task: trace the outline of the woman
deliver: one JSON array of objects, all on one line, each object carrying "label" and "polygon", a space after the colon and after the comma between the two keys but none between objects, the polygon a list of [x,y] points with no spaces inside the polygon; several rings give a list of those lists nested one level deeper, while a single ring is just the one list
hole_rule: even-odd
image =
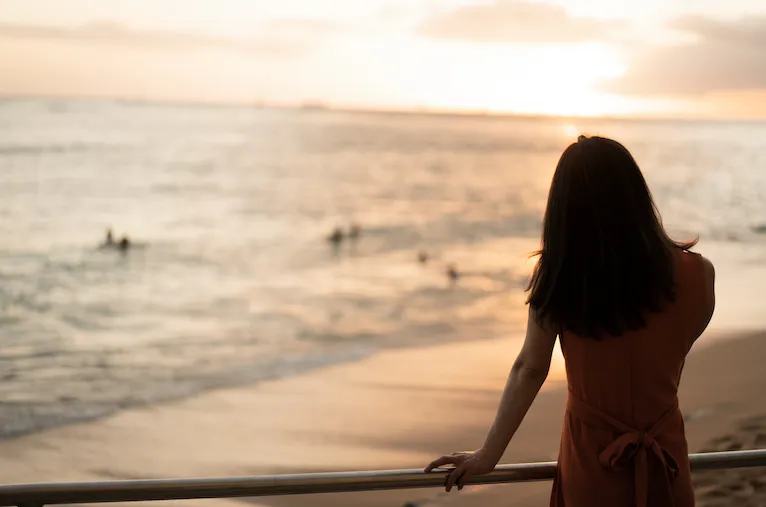
[{"label": "woman", "polygon": [[429,464],[426,471],[445,465],[455,465],[446,482],[446,489],[461,488],[470,477],[492,471],[522,421],[547,376],[555,340],[559,336],[565,359],[569,390],[551,506],[586,507],[663,506],[688,507],[694,505],[683,419],[678,407],[677,390],[686,354],[707,326],[714,309],[714,268],[708,260],[688,250],[697,242],[679,243],[670,239],[663,228],[649,190],[636,162],[622,145],[610,139],[582,136],[564,151],[553,176],[544,221],[541,250],[528,287],[529,318],[525,343],[513,366],[495,420],[483,446],[475,452],[450,454]]}]

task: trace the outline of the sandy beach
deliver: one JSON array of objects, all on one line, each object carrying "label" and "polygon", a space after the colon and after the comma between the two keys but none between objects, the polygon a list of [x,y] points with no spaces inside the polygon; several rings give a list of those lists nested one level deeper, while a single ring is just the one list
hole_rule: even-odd
[{"label": "sandy beach", "polygon": [[[128,410],[102,420],[60,428],[0,442],[0,473],[5,483],[240,475],[341,470],[421,467],[440,453],[479,447],[493,416],[506,375],[521,343],[518,337],[386,351],[368,358],[254,386],[220,390],[177,402]],[[702,338],[688,361],[682,384],[681,398],[691,450],[766,447],[766,370],[761,366],[766,349],[766,337],[761,333],[730,335],[717,333],[714,340]],[[250,503],[274,506],[337,505],[401,506],[408,502],[415,505],[546,505],[550,483],[467,488],[449,496],[437,490],[416,490],[303,497],[259,498]],[[563,363],[558,353],[548,382],[504,457],[503,462],[555,460],[564,402]],[[715,505],[722,492],[743,495],[764,494],[763,470],[702,476],[697,487],[701,505]],[[185,505],[229,505],[236,501],[204,501]],[[749,487],[739,488],[744,476]]]},{"label": "sandy beach", "polygon": [[[760,416],[765,412],[761,337],[749,330],[766,330],[760,287],[766,285],[765,178],[766,124],[481,115],[457,116],[230,107],[103,100],[30,99],[1,101],[0,198],[0,358],[0,474],[1,483],[243,475],[317,471],[421,467],[442,453],[479,447],[491,422],[525,322],[524,297],[553,170],[564,148],[580,134],[615,136],[633,150],[674,239],[704,238],[700,248],[717,266],[716,333],[705,335],[689,362],[683,383],[682,406],[688,416],[692,449],[765,446]],[[448,497],[435,490],[252,500],[270,506],[334,505],[546,505],[550,483],[469,489]],[[562,357],[558,355],[549,381],[503,460],[507,462],[555,459],[564,403]],[[711,500],[742,483],[735,474],[700,479],[700,495]],[[107,228],[132,242],[130,252],[99,248]],[[338,227],[349,236],[336,249],[325,240]],[[741,494],[762,487],[751,480]],[[234,501],[191,502],[222,506]]]}]

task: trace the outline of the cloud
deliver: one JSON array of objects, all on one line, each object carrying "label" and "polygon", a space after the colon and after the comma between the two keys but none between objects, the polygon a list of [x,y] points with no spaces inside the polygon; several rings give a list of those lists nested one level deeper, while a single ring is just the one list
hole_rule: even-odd
[{"label": "cloud", "polygon": [[653,95],[673,95],[700,94],[712,92],[766,88],[766,16],[754,17],[733,21],[722,21],[696,16],[686,16],[675,20],[669,24],[670,28],[692,36],[693,41],[677,45],[646,48],[633,57],[626,74],[617,80],[606,84],[606,88],[619,93]]},{"label": "cloud", "polygon": [[571,43],[611,38],[616,31],[625,27],[625,22],[572,17],[561,7],[549,4],[510,0],[495,0],[494,3],[483,5],[469,5],[436,15],[425,21],[420,27],[420,33],[428,37],[450,39],[482,43],[517,43],[540,44]]},{"label": "cloud", "polygon": [[317,42],[334,31],[336,27],[318,20],[276,20],[261,27],[257,36],[248,39],[230,38],[197,33],[156,30],[138,30],[110,21],[97,22],[73,28],[42,26],[0,24],[0,37],[70,41],[103,44],[115,44],[138,47],[184,51],[213,50],[242,53],[249,55],[279,57],[287,57],[298,56],[307,52],[316,46]]}]

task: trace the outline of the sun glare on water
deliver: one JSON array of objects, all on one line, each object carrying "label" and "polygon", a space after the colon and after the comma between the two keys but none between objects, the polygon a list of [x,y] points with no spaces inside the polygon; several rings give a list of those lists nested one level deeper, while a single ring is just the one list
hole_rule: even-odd
[{"label": "sun glare on water", "polygon": [[578,129],[574,124],[570,123],[566,123],[561,126],[562,133],[566,138],[570,138],[574,140],[580,133]]}]

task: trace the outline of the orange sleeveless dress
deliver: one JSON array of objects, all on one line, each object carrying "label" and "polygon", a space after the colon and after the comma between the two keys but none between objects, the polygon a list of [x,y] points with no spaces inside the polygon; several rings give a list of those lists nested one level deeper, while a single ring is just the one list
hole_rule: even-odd
[{"label": "orange sleeveless dress", "polygon": [[661,313],[648,314],[644,329],[597,341],[564,332],[561,336],[561,345],[565,359],[569,391],[561,442],[558,467],[550,503],[551,507],[692,507],[694,503],[683,418],[678,406],[677,392],[680,375],[688,349],[704,316],[705,306],[704,266],[699,255],[679,251],[676,262],[676,300]]}]

